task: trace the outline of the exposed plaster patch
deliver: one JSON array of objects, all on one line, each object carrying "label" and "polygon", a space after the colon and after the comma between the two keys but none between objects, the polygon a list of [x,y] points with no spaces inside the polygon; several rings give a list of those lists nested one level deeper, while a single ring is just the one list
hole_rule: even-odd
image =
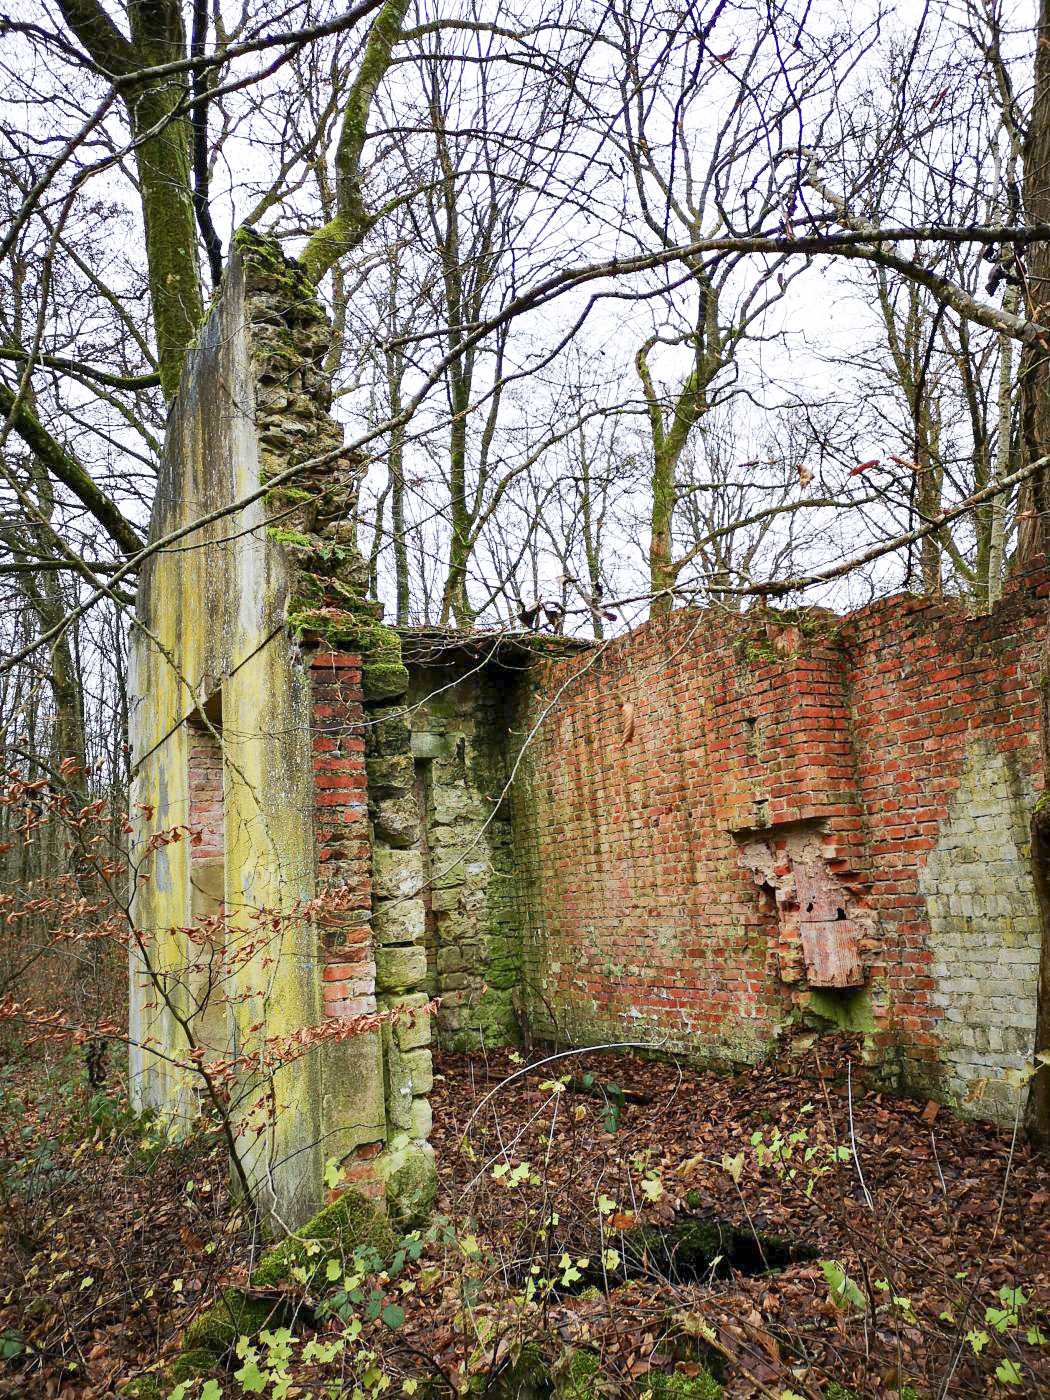
[{"label": "exposed plaster patch", "polygon": [[750,870],[770,912],[776,911],[779,931],[772,950],[776,973],[784,983],[793,984],[804,980],[812,988],[844,988],[864,985],[855,894],[825,862],[826,841],[819,829],[805,828],[770,832],[768,836],[740,840],[741,860]]}]

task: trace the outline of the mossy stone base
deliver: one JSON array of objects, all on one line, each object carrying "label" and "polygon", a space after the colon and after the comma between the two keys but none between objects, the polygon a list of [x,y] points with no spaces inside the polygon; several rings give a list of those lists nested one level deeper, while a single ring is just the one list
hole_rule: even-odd
[{"label": "mossy stone base", "polygon": [[173,1362],[170,1374],[174,1382],[190,1381],[206,1374],[215,1369],[222,1359],[221,1356],[205,1348],[197,1348],[180,1353]]},{"label": "mossy stone base", "polygon": [[377,1163],[379,1173],[386,1183],[387,1197],[391,1212],[401,1227],[406,1230],[421,1228],[429,1223],[437,1191],[437,1176],[433,1149],[426,1143],[413,1143],[382,1154]]},{"label": "mossy stone base", "polygon": [[385,1262],[396,1252],[397,1239],[387,1217],[375,1203],[354,1191],[348,1191],[304,1224],[299,1230],[263,1255],[251,1276],[252,1286],[258,1288],[275,1287],[291,1277],[293,1269],[304,1270],[308,1287],[323,1281],[326,1261],[333,1257],[348,1262],[358,1249],[372,1249]]},{"label": "mossy stone base", "polygon": [[183,1338],[183,1354],[206,1351],[217,1357],[222,1357],[232,1350],[238,1338],[243,1335],[254,1336],[272,1321],[282,1306],[271,1299],[248,1297],[237,1289],[228,1287],[213,1305],[200,1314],[186,1329]]},{"label": "mossy stone base", "polygon": [[556,1381],[553,1394],[553,1400],[596,1400],[604,1394],[600,1385],[601,1367],[599,1358],[596,1353],[578,1348],[571,1353],[566,1370]]},{"label": "mossy stone base", "polygon": [[174,1378],[169,1370],[165,1369],[160,1371],[148,1373],[134,1378],[117,1387],[117,1394],[127,1400],[166,1400],[175,1384]]}]

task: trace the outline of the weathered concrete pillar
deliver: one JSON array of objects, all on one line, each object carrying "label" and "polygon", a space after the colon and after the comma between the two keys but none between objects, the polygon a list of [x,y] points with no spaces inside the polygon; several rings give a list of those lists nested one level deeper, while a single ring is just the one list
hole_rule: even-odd
[{"label": "weathered concrete pillar", "polygon": [[[239,237],[223,287],[186,365],[168,429],[151,531],[154,541],[182,530],[180,547],[151,555],[142,572],[132,656],[134,918],[140,937],[132,955],[132,1093],[137,1103],[158,1109],[177,1132],[193,1123],[203,1098],[193,1059],[214,1054],[225,1027],[239,1068],[229,1105],[240,1162],[267,1228],[276,1232],[304,1221],[324,1200],[324,1162],[334,1156],[355,1186],[387,1195],[395,1212],[417,1219],[434,1194],[429,1144],[429,1029],[423,1014],[361,1031],[356,1018],[423,1004],[413,921],[421,893],[397,834],[410,784],[396,773],[405,722],[388,706],[408,688],[397,636],[378,622],[379,607],[365,598],[367,571],[352,542],[359,467],[342,449],[342,430],[330,416],[331,386],[323,367],[331,329],[304,273],[270,242],[249,234]],[[221,975],[202,979],[199,920],[220,916]]]}]

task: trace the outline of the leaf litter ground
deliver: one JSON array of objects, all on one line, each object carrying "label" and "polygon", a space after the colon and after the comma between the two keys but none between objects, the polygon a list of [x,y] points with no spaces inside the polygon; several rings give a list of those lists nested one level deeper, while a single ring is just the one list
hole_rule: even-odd
[{"label": "leaf litter ground", "polygon": [[[575,1348],[601,1357],[600,1394],[643,1393],[655,1372],[675,1369],[686,1378],[715,1371],[729,1400],[758,1396],[964,1397],[1050,1395],[1050,1175],[1047,1164],[1009,1130],[960,1120],[930,1103],[894,1097],[870,1080],[849,1037],[799,1037],[776,1065],[718,1074],[618,1053],[575,1055],[530,1066],[514,1053],[436,1054],[433,1101],[441,1225],[426,1241],[421,1258],[398,1279],[377,1279],[385,1300],[402,1304],[406,1320],[397,1330],[365,1324],[395,1394],[404,1377],[495,1391],[524,1346],[539,1346],[556,1384]],[[83,1131],[84,1098],[68,1094],[61,1110],[41,1091],[39,1069],[23,1069],[21,1122],[55,1144],[30,1188],[8,1171],[0,1219],[0,1336],[23,1338],[22,1353],[0,1363],[0,1395],[104,1400],[120,1382],[177,1351],[179,1332],[224,1285],[248,1274],[253,1241],[232,1211],[217,1146],[200,1141],[180,1150],[153,1151],[130,1122]],[[731,1271],[724,1258],[684,1269],[661,1233],[715,1220],[811,1253],[769,1273]],[[329,1394],[339,1368],[294,1367],[288,1396]],[[316,1299],[303,1295],[298,1331],[335,1325],[317,1319]],[[227,1396],[240,1390],[218,1371]]]}]

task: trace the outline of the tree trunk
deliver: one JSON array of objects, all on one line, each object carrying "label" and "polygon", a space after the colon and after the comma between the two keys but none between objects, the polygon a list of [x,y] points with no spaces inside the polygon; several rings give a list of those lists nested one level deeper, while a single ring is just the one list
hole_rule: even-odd
[{"label": "tree trunk", "polygon": [[[1050,221],[1050,0],[1040,0],[1036,34],[1035,85],[1033,104],[1024,150],[1024,201],[1026,222]],[[1050,1051],[1050,805],[1049,784],[1032,817],[1032,861],[1041,915],[1042,939],[1037,997],[1035,1052]],[[1038,345],[1025,345],[1021,358],[1021,412],[1022,462],[1031,463],[1050,453],[1050,350]],[[1045,467],[1032,481],[1023,503],[1031,514],[1023,521],[1018,551],[1021,566],[1034,567],[1047,558],[1048,504],[1050,500],[1050,473]],[[1050,306],[1050,244],[1040,241],[1029,246],[1026,267],[1029,317]],[[1050,1066],[1041,1067],[1031,1082],[1026,1121],[1029,1136],[1044,1147],[1050,1147]],[[1050,778],[1050,628],[1043,656],[1042,695],[1042,747],[1044,782]]]},{"label": "tree trunk", "polygon": [[[1039,0],[1033,105],[1024,148],[1024,211],[1026,223],[1050,222],[1050,0]],[[1022,465],[1038,460],[1050,452],[1050,347],[1032,344],[1023,347],[1020,372],[1021,408]],[[1024,566],[1035,566],[1046,554],[1050,524],[1050,473],[1044,468],[1029,484],[1023,502],[1026,509],[1018,545],[1019,562]],[[1042,319],[1050,305],[1050,242],[1037,242],[1029,246],[1026,259],[1027,313],[1031,319]]]}]

